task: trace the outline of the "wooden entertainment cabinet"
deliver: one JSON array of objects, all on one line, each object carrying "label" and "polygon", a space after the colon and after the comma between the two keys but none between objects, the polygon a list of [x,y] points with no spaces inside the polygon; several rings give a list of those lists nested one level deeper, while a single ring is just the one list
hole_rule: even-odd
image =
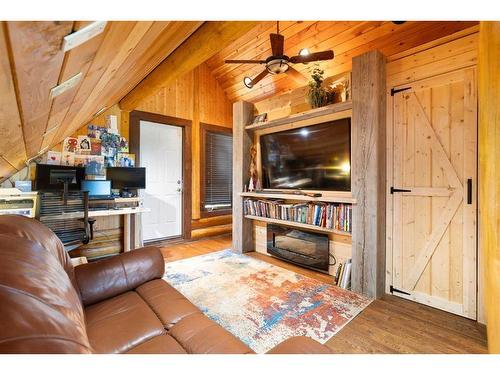
[{"label": "wooden entertainment cabinet", "polygon": [[[330,252],[336,256],[338,262],[352,257],[352,290],[377,298],[384,293],[385,253],[385,115],[386,111],[385,66],[385,57],[377,51],[371,51],[353,59],[352,82],[352,101],[334,104],[292,115],[260,124],[252,124],[256,111],[252,103],[239,101],[233,104],[233,250],[243,253],[254,251],[266,253],[266,227],[268,223],[280,224],[328,234],[330,239]],[[249,182],[250,146],[257,145],[257,168],[260,179],[260,154],[259,139],[261,135],[294,128],[313,125],[351,117],[351,192],[319,192],[323,196],[316,198],[302,195],[244,192],[244,187]],[[244,215],[243,200],[248,197],[257,198],[277,198],[289,201],[314,201],[336,203],[348,203],[353,204],[352,234],[311,225],[274,219]]]}]

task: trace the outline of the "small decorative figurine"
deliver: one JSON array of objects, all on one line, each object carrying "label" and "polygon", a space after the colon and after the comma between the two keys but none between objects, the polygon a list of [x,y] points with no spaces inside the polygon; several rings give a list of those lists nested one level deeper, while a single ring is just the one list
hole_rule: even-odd
[{"label": "small decorative figurine", "polygon": [[257,150],[255,146],[256,145],[252,145],[250,149],[250,163],[249,174],[250,178],[249,185],[248,189],[250,192],[255,190],[257,183],[258,176],[256,164],[256,160]]}]

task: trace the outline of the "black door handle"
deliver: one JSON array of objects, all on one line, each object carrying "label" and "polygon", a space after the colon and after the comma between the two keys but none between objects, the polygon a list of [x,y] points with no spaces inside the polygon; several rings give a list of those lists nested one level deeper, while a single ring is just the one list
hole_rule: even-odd
[{"label": "black door handle", "polygon": [[391,187],[390,189],[390,193],[393,194],[399,192],[411,192],[411,190],[406,189],[402,189]]},{"label": "black door handle", "polygon": [[467,204],[472,204],[472,178],[469,178],[467,181]]}]

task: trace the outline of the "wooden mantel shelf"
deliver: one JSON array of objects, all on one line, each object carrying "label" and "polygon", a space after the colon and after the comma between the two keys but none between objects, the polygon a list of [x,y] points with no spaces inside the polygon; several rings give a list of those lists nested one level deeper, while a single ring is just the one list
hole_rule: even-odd
[{"label": "wooden mantel shelf", "polygon": [[321,196],[322,197],[311,197],[304,195],[291,194],[281,193],[268,193],[244,192],[239,194],[241,197],[263,199],[279,199],[300,201],[313,202],[343,203],[356,204],[356,200],[352,196],[351,192],[338,192]]},{"label": "wooden mantel shelf", "polygon": [[347,236],[352,236],[351,233],[344,231],[322,227],[315,225],[301,223],[292,221],[276,219],[264,217],[249,215],[245,215],[245,218],[258,221],[264,222],[284,225],[299,228],[306,229],[319,232],[337,234]]},{"label": "wooden mantel shelf", "polygon": [[337,103],[303,112],[291,115],[286,117],[273,120],[266,122],[256,124],[252,124],[245,126],[245,130],[250,130],[252,131],[265,129],[281,125],[304,120],[307,120],[311,118],[327,115],[352,109],[352,101],[347,101],[345,102]]}]

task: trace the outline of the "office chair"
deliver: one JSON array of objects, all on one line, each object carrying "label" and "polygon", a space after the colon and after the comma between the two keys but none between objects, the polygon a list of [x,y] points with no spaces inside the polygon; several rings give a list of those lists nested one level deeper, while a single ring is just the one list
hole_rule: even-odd
[{"label": "office chair", "polygon": [[67,186],[61,191],[44,191],[40,192],[40,199],[39,210],[37,218],[51,229],[57,235],[64,245],[67,250],[71,250],[83,244],[88,244],[93,237],[93,226],[95,219],[88,217],[89,200],[87,191],[68,191]]}]

